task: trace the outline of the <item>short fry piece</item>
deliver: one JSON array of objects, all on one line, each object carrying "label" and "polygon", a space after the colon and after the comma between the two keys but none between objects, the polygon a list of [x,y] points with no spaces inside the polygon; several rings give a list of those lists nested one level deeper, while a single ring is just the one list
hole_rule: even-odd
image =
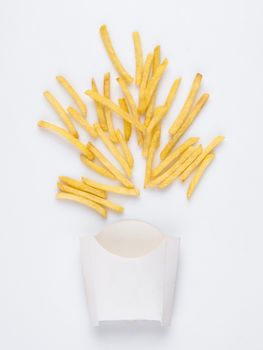
[{"label": "short fry piece", "polygon": [[135,53],[136,69],[136,73],[135,82],[137,86],[139,86],[141,82],[142,77],[143,65],[143,56],[141,43],[140,34],[137,32],[133,32],[133,38]]},{"label": "short fry piece", "polygon": [[[108,129],[106,120],[103,107],[101,103],[100,102],[95,100],[95,105],[98,118],[99,123],[101,127],[104,131],[107,131]],[[98,93],[98,89],[96,83],[94,79],[92,79],[92,91],[95,91],[93,92]]]},{"label": "short fry piece", "polygon": [[133,188],[133,186],[132,182],[123,175],[107,158],[91,143],[89,143],[89,147],[94,155],[98,158],[103,165],[115,176],[117,180],[121,182],[125,187],[129,188]]},{"label": "short fry piece", "polygon": [[68,132],[62,128],[59,127],[51,123],[44,121],[39,121],[38,124],[39,127],[46,129],[55,133],[61,136],[69,142],[74,146],[82,153],[87,156],[90,160],[94,159],[94,156],[90,150],[81,142],[76,138],[73,136]]},{"label": "short fry piece", "polygon": [[143,68],[143,72],[140,86],[139,95],[139,100],[138,111],[139,113],[143,113],[144,101],[146,89],[150,75],[151,70],[153,61],[153,54],[151,53],[147,55],[145,63]]},{"label": "short fry piece", "polygon": [[[125,140],[128,142],[130,138],[132,131],[132,124],[124,119],[123,118],[124,132]],[[127,104],[124,98],[120,98],[122,99],[119,99],[119,105],[124,111],[124,112],[128,113],[129,112]]]},{"label": "short fry piece", "polygon": [[62,192],[58,192],[56,197],[58,198],[56,199],[61,199],[73,201],[84,205],[90,208],[91,208],[101,215],[102,217],[106,217],[107,216],[107,212],[105,208],[98,204],[92,201],[76,195],[68,193]]},{"label": "short fry piece", "polygon": [[116,132],[117,137],[119,142],[121,146],[126,159],[128,164],[130,168],[132,168],[134,164],[134,159],[132,154],[127,144],[123,135],[119,129]]},{"label": "short fry piece", "polygon": [[44,94],[45,97],[50,104],[53,108],[57,114],[61,119],[65,125],[70,134],[76,138],[80,137],[79,136],[77,131],[70,118],[62,106],[58,101],[49,91],[45,91]]},{"label": "short fry piece", "polygon": [[200,88],[202,77],[201,73],[197,73],[192,84],[190,91],[182,108],[179,114],[174,122],[170,128],[169,131],[170,134],[173,135],[177,132],[182,125],[186,118],[190,112],[198,92]]},{"label": "short fry piece", "polygon": [[154,134],[152,138],[146,163],[145,177],[144,186],[146,188],[148,184],[151,179],[152,175],[152,165],[153,163],[156,146],[156,145],[159,135],[157,134],[161,132],[158,129]]},{"label": "short fry piece", "polygon": [[62,183],[58,183],[57,185],[59,190],[62,192],[70,193],[79,197],[82,197],[93,202],[95,202],[101,205],[119,213],[123,212],[124,208],[106,199],[101,198],[86,192],[76,189]]},{"label": "short fry piece", "polygon": [[212,141],[203,151],[201,154],[179,177],[181,181],[185,181],[199,164],[204,160],[206,156],[210,153],[224,140],[224,136],[216,136]]},{"label": "short fry piece", "polygon": [[67,110],[67,111],[72,118],[78,123],[79,123],[79,125],[83,127],[83,129],[87,131],[89,135],[93,138],[96,138],[97,136],[97,134],[93,127],[79,112],[72,107],[68,107]]},{"label": "short fry piece", "polygon": [[211,163],[215,157],[216,156],[212,153],[211,153],[207,155],[198,167],[191,181],[187,190],[187,198],[190,199],[193,193],[200,181],[202,176],[204,173],[206,169]]},{"label": "short fry piece", "polygon": [[[110,137],[112,142],[116,143],[117,141],[117,139],[113,125],[113,123],[111,115],[111,111],[109,108],[105,107],[104,110],[105,117]],[[110,93],[111,87],[110,83],[111,79],[110,77],[110,73],[109,72],[104,75],[104,96],[109,99],[110,99]]]},{"label": "short fry piece", "polygon": [[84,118],[87,116],[87,109],[86,105],[80,96],[67,80],[62,76],[57,76],[56,78],[58,82],[62,85],[72,98],[78,107],[81,114]]},{"label": "short fry piece", "polygon": [[97,189],[99,189],[108,192],[116,193],[121,195],[134,196],[139,196],[140,193],[138,189],[134,188],[127,188],[120,186],[113,186],[96,182],[85,177],[82,177],[82,181],[89,186],[91,186]]},{"label": "short fry piece", "polygon": [[80,181],[73,179],[69,177],[64,176],[60,176],[59,179],[59,180],[65,184],[69,185],[69,186],[82,191],[90,193],[102,198],[107,198],[106,193],[104,190],[95,188],[92,186],[87,185]]},{"label": "short fry piece", "polygon": [[120,75],[128,82],[126,83],[132,83],[133,79],[132,77],[126,70],[121,63],[113,47],[106,25],[102,25],[100,28],[100,34],[106,50],[111,61]]},{"label": "short fry piece", "polygon": [[96,172],[101,175],[111,179],[116,179],[114,175],[107,170],[106,168],[97,164],[93,161],[90,161],[86,156],[82,155],[80,155],[80,157],[83,163],[88,166],[88,167]]},{"label": "short fry piece", "polygon": [[91,98],[96,101],[108,108],[127,121],[135,126],[138,130],[143,131],[145,128],[139,121],[134,119],[126,112],[120,107],[109,99],[105,97],[94,91],[88,90],[85,93]]}]

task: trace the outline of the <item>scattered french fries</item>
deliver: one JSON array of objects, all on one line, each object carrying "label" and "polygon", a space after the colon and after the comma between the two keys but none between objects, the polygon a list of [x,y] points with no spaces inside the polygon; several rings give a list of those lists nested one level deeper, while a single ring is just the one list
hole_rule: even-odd
[{"label": "scattered french fries", "polygon": [[90,160],[85,156],[81,154],[80,157],[80,158],[85,165],[96,172],[97,173],[103,176],[114,180],[115,179],[116,179],[114,175],[103,166],[98,165],[98,164],[93,161]]}]

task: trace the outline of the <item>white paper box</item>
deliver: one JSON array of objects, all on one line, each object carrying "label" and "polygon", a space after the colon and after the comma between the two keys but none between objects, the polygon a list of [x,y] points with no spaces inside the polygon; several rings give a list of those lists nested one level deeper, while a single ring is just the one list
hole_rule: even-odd
[{"label": "white paper box", "polygon": [[170,323],[172,310],[179,248],[179,238],[163,234],[156,228],[141,221],[125,220],[108,226],[95,236],[89,236],[81,237],[80,241],[82,266],[84,275],[87,298],[92,324],[97,327],[101,322],[112,321],[158,321],[163,327]]}]

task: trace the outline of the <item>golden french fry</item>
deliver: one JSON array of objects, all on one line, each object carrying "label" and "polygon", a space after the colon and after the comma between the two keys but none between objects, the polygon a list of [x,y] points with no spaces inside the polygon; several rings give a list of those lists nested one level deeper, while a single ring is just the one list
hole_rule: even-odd
[{"label": "golden french fry", "polygon": [[179,177],[181,181],[185,181],[199,164],[203,161],[206,156],[210,153],[224,140],[224,136],[216,136],[212,141],[203,151],[201,154]]},{"label": "golden french fry", "polygon": [[[104,131],[108,131],[108,128],[104,111],[102,104],[98,101],[95,100],[95,105],[98,118],[99,123],[102,128]],[[92,91],[96,93],[98,93],[98,89],[96,83],[94,79],[92,79]]]},{"label": "golden french fry", "polygon": [[143,106],[146,89],[150,75],[153,61],[153,54],[151,53],[147,55],[145,63],[143,68],[143,72],[140,86],[139,95],[139,99],[138,112],[141,113],[143,112]]},{"label": "golden french fry", "polygon": [[38,124],[39,127],[53,132],[61,136],[69,142],[74,146],[82,153],[87,156],[90,160],[94,159],[94,156],[90,150],[81,142],[67,131],[51,123],[44,121],[39,121]]},{"label": "golden french fry", "polygon": [[80,155],[80,157],[83,163],[96,172],[101,175],[111,179],[116,179],[114,175],[109,172],[106,168],[97,164],[93,161],[90,161],[86,156],[82,155]]},{"label": "golden french fry", "polygon": [[58,101],[49,91],[45,91],[44,94],[45,97],[50,104],[53,108],[57,114],[61,119],[65,125],[69,133],[76,138],[80,137],[79,136],[77,131],[75,127],[70,118],[62,106]]},{"label": "golden french fry", "polygon": [[124,159],[122,155],[119,151],[116,146],[108,137],[103,131],[98,124],[95,124],[94,127],[100,138],[105,145],[111,153],[118,161],[123,169],[130,178],[131,174],[131,169],[128,164],[126,160]]},{"label": "golden french fry", "polygon": [[197,73],[192,84],[190,91],[182,108],[179,114],[170,128],[169,131],[170,134],[173,135],[177,132],[182,125],[185,120],[190,112],[193,105],[201,84],[202,76],[200,73]]},{"label": "golden french fry", "polygon": [[[110,137],[112,142],[116,143],[117,141],[117,139],[113,125],[113,123],[111,115],[111,111],[109,108],[105,107],[104,110],[105,117]],[[110,89],[111,91],[110,85],[111,77],[110,79],[110,74],[109,72],[104,75],[104,95],[105,97],[110,99]]]},{"label": "golden french fry", "polygon": [[69,186],[82,191],[90,193],[102,198],[106,198],[107,196],[106,192],[104,190],[96,188],[93,187],[83,183],[82,181],[76,180],[69,177],[64,176],[60,176],[59,179],[62,183],[69,185]]},{"label": "golden french fry", "polygon": [[136,73],[135,82],[137,86],[139,86],[141,82],[142,77],[143,65],[143,56],[141,43],[140,34],[137,32],[133,32],[133,38],[135,53],[136,69]]},{"label": "golden french fry", "polygon": [[72,98],[78,107],[81,114],[84,118],[87,116],[87,109],[86,105],[80,96],[67,80],[62,76],[57,76],[56,78],[58,82],[62,85]]},{"label": "golden french fry", "polygon": [[92,152],[107,169],[115,176],[118,181],[122,183],[125,187],[129,188],[133,188],[134,187],[131,181],[124,176],[105,156],[90,142],[89,144],[89,148],[90,148]]},{"label": "golden french fry", "polygon": [[133,118],[137,120],[139,120],[138,116],[137,109],[135,102],[132,95],[129,90],[127,84],[126,84],[124,79],[120,77],[121,78],[117,78],[117,82],[118,82],[121,88],[123,94],[128,104],[130,112],[131,112]]},{"label": "golden french fry", "polygon": [[200,138],[196,137],[191,137],[176,149],[162,161],[160,163],[156,168],[152,170],[152,176],[155,177],[159,175],[161,173],[175,160],[184,152],[191,146],[198,142]]},{"label": "golden french fry", "polygon": [[146,162],[146,167],[145,174],[144,187],[146,188],[148,184],[151,179],[152,175],[152,165],[153,163],[156,146],[156,145],[158,138],[158,133],[161,131],[156,131],[153,136],[150,144],[148,156]]},{"label": "golden french fry", "polygon": [[126,70],[121,63],[113,47],[108,31],[106,25],[102,25],[100,28],[100,34],[106,50],[110,59],[112,63],[115,67],[118,73],[124,78],[127,83],[131,83],[133,82],[133,78],[132,77]]},{"label": "golden french fry", "polygon": [[85,177],[82,177],[82,180],[86,185],[91,186],[97,189],[99,189],[104,191],[118,194],[122,195],[133,196],[139,196],[140,194],[139,190],[135,188],[128,188],[120,186],[115,186],[99,183],[89,179]]},{"label": "golden french fry", "polygon": [[84,130],[86,130],[91,137],[96,138],[97,136],[97,134],[92,125],[90,125],[88,121],[76,110],[72,107],[68,107],[67,110],[67,111],[72,118],[77,122],[78,122],[80,126],[82,126]]},{"label": "golden french fry", "polygon": [[165,159],[170,152],[179,140],[185,133],[187,130],[191,125],[199,114],[201,110],[207,101],[209,97],[209,94],[203,94],[200,98],[196,103],[190,112],[187,118],[184,122],[180,129],[172,137],[168,142],[162,151],[160,155],[161,160]]},{"label": "golden french fry", "polygon": [[88,90],[85,93],[91,98],[96,101],[108,108],[127,121],[135,126],[138,130],[143,131],[145,128],[139,121],[134,119],[126,112],[120,107],[109,99],[105,97],[94,91]]},{"label": "golden french fry", "polygon": [[68,193],[62,192],[58,192],[56,196],[58,198],[56,199],[61,199],[73,201],[84,205],[94,210],[102,216],[102,217],[106,217],[107,216],[107,212],[105,208],[102,206],[92,201],[76,195]]},{"label": "golden french fry", "polygon": [[124,208],[108,200],[77,189],[71,187],[62,183],[58,183],[57,185],[59,190],[62,192],[70,193],[79,197],[82,197],[86,199],[99,204],[110,209],[119,213],[123,212]]},{"label": "golden french fry", "polygon": [[[128,142],[130,138],[132,131],[132,124],[124,119],[123,118],[124,132],[125,140]],[[120,98],[122,99],[119,99],[119,105],[124,111],[124,112],[128,113],[129,112],[127,104],[125,99],[124,98]]]},{"label": "golden french fry", "polygon": [[202,150],[202,146],[200,144],[185,161],[185,162],[178,167],[177,167],[175,171],[161,183],[158,186],[158,188],[162,189],[166,187],[172,183],[190,164],[192,164],[195,159],[201,154]]},{"label": "golden french fry", "polygon": [[211,163],[215,157],[216,156],[212,153],[211,153],[207,155],[198,167],[191,181],[187,190],[187,197],[189,200],[200,181],[202,176],[204,173],[206,169]]},{"label": "golden french fry", "polygon": [[118,140],[118,141],[121,146],[126,159],[128,164],[130,168],[132,168],[134,164],[134,159],[130,150],[127,144],[123,135],[119,129],[116,132],[116,133]]}]

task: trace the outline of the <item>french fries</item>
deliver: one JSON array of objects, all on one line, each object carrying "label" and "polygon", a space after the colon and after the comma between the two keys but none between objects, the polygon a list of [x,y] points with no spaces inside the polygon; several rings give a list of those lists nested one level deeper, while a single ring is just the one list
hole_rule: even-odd
[{"label": "french fries", "polygon": [[83,154],[89,159],[92,160],[94,159],[94,156],[90,150],[81,142],[76,138],[70,134],[70,133],[63,129],[51,123],[44,121],[39,121],[38,124],[39,127],[45,129],[46,129],[55,133],[62,137],[72,144],[75,147]]},{"label": "french fries", "polygon": [[97,134],[92,125],[90,125],[88,121],[77,111],[72,107],[68,107],[67,110],[68,114],[81,126],[83,127],[83,129],[87,131],[89,135],[93,138],[96,138],[97,136]]},{"label": "french fries", "polygon": [[137,32],[133,32],[133,39],[135,52],[136,70],[135,82],[137,86],[140,86],[141,81],[142,77],[143,65],[143,56],[141,43],[140,34]]},{"label": "french fries", "polygon": [[118,140],[118,141],[121,146],[126,159],[129,167],[132,168],[133,168],[134,163],[134,159],[130,150],[127,144],[123,135],[119,129],[116,132],[116,133]]},{"label": "french fries", "polygon": [[129,107],[130,112],[132,115],[133,119],[138,120],[139,120],[138,115],[137,108],[134,100],[132,95],[129,90],[128,87],[123,78],[119,77],[121,78],[117,78],[117,82],[118,82],[121,88],[123,94],[126,100]]},{"label": "french fries", "polygon": [[[113,125],[113,123],[111,115],[111,111],[109,108],[105,107],[104,109],[104,113],[107,125],[107,129],[108,129],[111,141],[115,143],[117,142],[117,139]],[[110,79],[110,74],[109,72],[104,75],[104,96],[109,99],[110,99],[110,89],[111,91],[110,85],[111,77]]]},{"label": "french fries", "polygon": [[152,175],[152,166],[154,158],[154,155],[156,147],[156,143],[157,143],[160,131],[158,129],[154,134],[152,138],[149,150],[149,153],[146,162],[146,167],[145,176],[144,187],[146,188],[148,184],[151,179]]},{"label": "french fries", "polygon": [[50,104],[58,115],[65,125],[69,133],[76,138],[80,137],[79,136],[77,131],[70,119],[68,115],[62,106],[58,101],[49,91],[45,91],[44,94],[45,97]]},{"label": "french fries", "polygon": [[132,77],[126,70],[121,63],[113,47],[106,25],[102,25],[100,28],[100,34],[106,50],[111,61],[115,67],[117,71],[125,80],[129,84],[133,82],[133,78]]},{"label": "french fries", "polygon": [[151,53],[147,55],[145,63],[143,68],[143,72],[140,86],[139,95],[139,101],[138,112],[141,113],[143,112],[146,89],[150,75],[151,70],[153,61],[153,54]]},{"label": "french fries", "polygon": [[212,153],[211,153],[207,155],[198,167],[191,181],[187,190],[187,198],[190,199],[193,193],[200,181],[202,176],[204,173],[206,169],[211,163],[215,157],[216,156]]},{"label": "french fries", "polygon": [[[104,111],[102,104],[98,101],[95,100],[95,105],[98,118],[99,123],[101,127],[104,131],[108,131],[108,128]],[[92,91],[96,93],[98,93],[98,89],[96,83],[94,79],[92,79]]]},{"label": "french fries", "polygon": [[[124,118],[123,120],[124,132],[125,140],[128,142],[131,136],[132,130],[132,124],[126,120]],[[127,113],[129,112],[127,104],[124,98],[120,98],[122,99],[119,99],[119,105],[123,110],[123,111]]]},{"label": "french fries", "polygon": [[84,102],[80,96],[67,80],[62,76],[57,76],[56,78],[57,80],[64,88],[69,94],[72,98],[78,107],[81,114],[84,118],[87,116],[87,108]]},{"label": "french fries", "polygon": [[82,155],[80,155],[80,158],[85,165],[99,174],[103,176],[114,180],[116,179],[114,175],[111,173],[104,167],[97,164],[93,161],[89,160],[86,156]]},{"label": "french fries", "polygon": [[91,180],[86,177],[82,177],[82,180],[86,185],[94,187],[94,188],[102,190],[106,192],[110,192],[122,195],[131,196],[139,196],[140,193],[138,189],[134,188],[128,188],[120,186],[115,186],[104,184],[99,183],[95,181]]},{"label": "french fries", "polygon": [[60,182],[61,182],[69,186],[82,191],[90,193],[102,198],[107,198],[107,196],[106,191],[105,191],[101,189],[95,188],[92,186],[87,185],[80,181],[73,179],[69,177],[64,176],[60,176],[59,178]]},{"label": "french fries", "polygon": [[73,201],[84,205],[94,210],[98,213],[103,217],[105,217],[107,216],[107,212],[105,208],[99,204],[97,204],[97,203],[79,196],[72,194],[64,192],[58,192],[56,196],[58,198],[56,199],[61,199]]}]

